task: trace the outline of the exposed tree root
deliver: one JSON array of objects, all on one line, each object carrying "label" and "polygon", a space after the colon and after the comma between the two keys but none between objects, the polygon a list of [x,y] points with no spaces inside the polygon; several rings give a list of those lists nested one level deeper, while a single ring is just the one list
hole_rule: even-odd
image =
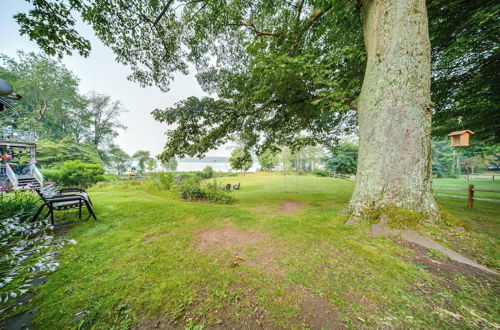
[{"label": "exposed tree root", "polygon": [[445,247],[438,243],[430,239],[419,234],[413,230],[409,229],[394,229],[380,223],[372,225],[371,232],[372,236],[386,235],[387,236],[398,236],[404,240],[416,244],[425,248],[435,250],[457,262],[462,263],[494,275],[500,275],[495,271]]}]

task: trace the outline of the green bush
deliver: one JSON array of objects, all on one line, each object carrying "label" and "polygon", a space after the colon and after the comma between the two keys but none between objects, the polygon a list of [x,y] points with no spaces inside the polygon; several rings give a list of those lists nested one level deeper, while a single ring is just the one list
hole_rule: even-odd
[{"label": "green bush", "polygon": [[0,220],[11,218],[15,216],[20,218],[20,220],[25,220],[31,217],[36,211],[40,204],[40,198],[33,193],[28,191],[17,191],[9,193],[0,193]]},{"label": "green bush", "polygon": [[59,182],[61,178],[61,175],[60,170],[54,169],[42,169],[41,172],[43,174],[45,182]]},{"label": "green bush", "polygon": [[201,188],[199,183],[193,182],[188,182],[181,184],[178,188],[178,189],[180,197],[186,200],[203,200],[205,195]]},{"label": "green bush", "polygon": [[229,177],[238,177],[239,175],[239,173],[235,172],[226,172],[222,174],[222,176]]},{"label": "green bush", "polygon": [[318,169],[314,171],[314,174],[317,176],[323,177],[327,177],[329,176],[329,172],[326,170],[325,170]]},{"label": "green bush", "polygon": [[201,187],[199,180],[194,177],[189,180],[187,180],[178,187],[180,197],[186,200],[196,201],[197,200],[207,200],[226,204],[234,202],[234,198],[231,197],[228,192],[221,190],[218,186],[216,181],[207,184]]},{"label": "green bush", "polygon": [[64,163],[60,170],[60,176],[58,184],[68,187],[81,187],[85,188],[90,186],[100,181],[104,180],[103,174],[105,173],[104,169],[101,165],[95,164],[91,164],[83,163],[80,161],[69,161]]},{"label": "green bush", "polygon": [[234,199],[227,191],[221,190],[216,181],[215,182],[215,179],[213,183],[207,183],[203,188],[202,186],[202,191],[206,200],[208,200],[221,203],[229,204],[234,202],[235,200]]},{"label": "green bush", "polygon": [[105,174],[101,177],[103,177],[103,181],[108,182],[114,182],[118,180],[119,178],[119,176],[115,174],[109,173],[107,174]]},{"label": "green bush", "polygon": [[213,177],[215,173],[212,167],[210,166],[206,166],[201,173],[202,178],[205,179],[209,179]]},{"label": "green bush", "polygon": [[175,185],[174,178],[174,174],[170,172],[166,173],[160,172],[161,173],[157,173],[154,177],[154,181],[157,186],[158,189],[163,190],[171,190],[174,186]]}]

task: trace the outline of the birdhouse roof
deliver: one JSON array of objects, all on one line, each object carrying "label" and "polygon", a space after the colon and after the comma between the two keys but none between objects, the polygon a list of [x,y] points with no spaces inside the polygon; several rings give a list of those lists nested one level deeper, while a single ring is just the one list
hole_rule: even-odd
[{"label": "birdhouse roof", "polygon": [[453,136],[465,134],[465,133],[474,134],[472,131],[468,130],[460,130],[462,131],[457,131],[449,133],[448,136]]}]

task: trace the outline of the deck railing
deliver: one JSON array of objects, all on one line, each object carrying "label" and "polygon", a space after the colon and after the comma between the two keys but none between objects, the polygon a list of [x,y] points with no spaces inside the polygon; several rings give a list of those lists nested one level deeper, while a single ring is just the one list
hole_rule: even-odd
[{"label": "deck railing", "polygon": [[44,179],[42,174],[37,167],[33,167],[31,172],[33,176],[38,182],[41,188],[44,184]]},{"label": "deck railing", "polygon": [[16,130],[2,129],[4,130],[0,130],[0,142],[6,141],[9,142],[35,142],[36,140],[36,136],[35,132],[31,131],[20,131]]},{"label": "deck railing", "polygon": [[18,186],[18,180],[17,176],[12,169],[8,163],[6,165],[6,172],[7,176],[11,182],[14,188]]}]

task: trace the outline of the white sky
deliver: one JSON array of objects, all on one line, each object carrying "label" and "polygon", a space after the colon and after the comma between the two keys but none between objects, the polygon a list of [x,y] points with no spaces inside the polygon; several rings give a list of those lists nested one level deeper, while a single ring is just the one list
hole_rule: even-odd
[{"label": "white sky", "polygon": [[[192,72],[186,76],[180,73],[176,75],[169,92],[165,93],[154,87],[142,88],[137,84],[127,80],[128,68],[116,62],[113,52],[102,44],[95,36],[91,28],[82,24],[76,29],[92,43],[92,50],[89,58],[84,58],[78,55],[65,56],[62,61],[74,74],[80,78],[80,93],[86,93],[93,89],[100,93],[109,95],[115,100],[120,100],[128,112],[123,114],[119,120],[129,128],[114,140],[130,155],[137,150],[149,150],[154,156],[162,151],[166,138],[164,134],[167,126],[156,122],[150,113],[156,108],[166,108],[187,97],[192,96],[199,97],[205,95],[198,84]],[[1,44],[0,53],[14,58],[18,49],[27,52],[32,51],[39,52],[38,46],[27,37],[19,35],[19,26],[11,16],[21,11],[25,12],[30,6],[27,2],[20,0],[0,0],[0,28]],[[207,156],[228,156],[231,151],[223,147],[207,153]]]}]

